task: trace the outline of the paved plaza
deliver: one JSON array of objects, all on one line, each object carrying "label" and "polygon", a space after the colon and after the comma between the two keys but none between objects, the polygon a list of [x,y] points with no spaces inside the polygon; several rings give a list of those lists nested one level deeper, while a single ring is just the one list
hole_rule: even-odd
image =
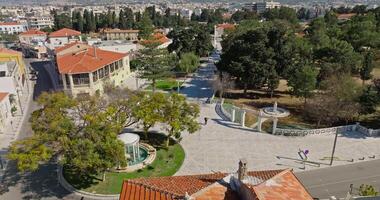
[{"label": "paved plaza", "polygon": [[[292,168],[296,171],[310,170],[329,166],[330,161],[322,158],[331,156],[334,139],[334,135],[311,135],[303,137],[296,137],[276,136],[265,133],[259,133],[247,128],[247,129],[241,127],[237,124],[224,120],[217,114],[215,104],[204,104],[205,100],[212,95],[212,90],[207,85],[214,66],[210,64],[207,68],[200,69],[199,74],[185,84],[185,89],[181,91],[192,100],[196,100],[201,105],[201,112],[199,121],[202,125],[202,129],[196,133],[190,135],[186,134],[181,142],[186,154],[185,162],[176,175],[207,173],[214,172],[227,172],[236,171],[238,160],[243,157],[248,160],[249,170],[260,170],[280,168]],[[373,160],[372,156],[375,154],[377,159],[380,155],[380,138],[368,137],[358,133],[346,133],[338,137],[335,155],[340,161],[334,161],[334,165],[351,164],[348,160],[352,159],[356,162],[360,161],[364,156],[364,160]],[[298,154],[299,149],[305,150],[309,150],[308,160],[321,163],[320,166],[313,164],[304,164],[296,160],[291,160],[300,158]],[[204,125],[204,116],[209,118],[207,125]],[[278,160],[277,156],[284,157]]]}]

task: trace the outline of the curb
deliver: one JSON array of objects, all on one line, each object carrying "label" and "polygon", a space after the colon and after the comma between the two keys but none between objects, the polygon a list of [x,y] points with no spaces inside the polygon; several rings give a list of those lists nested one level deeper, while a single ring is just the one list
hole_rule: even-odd
[{"label": "curb", "polygon": [[63,175],[63,169],[62,165],[58,165],[57,173],[58,177],[58,181],[63,188],[72,193],[79,196],[91,199],[102,200],[118,200],[120,195],[118,194],[114,195],[98,194],[91,193],[76,189],[72,185],[67,182]]}]

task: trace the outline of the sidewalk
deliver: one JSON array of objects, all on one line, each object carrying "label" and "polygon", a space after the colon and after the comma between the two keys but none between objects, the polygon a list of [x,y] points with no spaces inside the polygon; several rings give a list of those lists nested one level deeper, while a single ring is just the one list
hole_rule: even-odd
[{"label": "sidewalk", "polygon": [[[27,74],[27,78],[26,78],[28,86],[26,86],[23,92],[24,92],[22,96],[20,96],[20,102],[17,101],[17,110],[14,117],[12,117],[11,124],[8,124],[6,132],[4,134],[0,134],[0,183],[2,179],[3,178],[3,174],[7,166],[7,162],[4,157],[7,153],[10,144],[17,139],[20,133],[24,123],[28,120],[26,117],[30,115],[29,111],[31,100],[32,102],[33,94],[34,82],[29,80],[29,74]],[[21,104],[21,109],[20,107]]]}]

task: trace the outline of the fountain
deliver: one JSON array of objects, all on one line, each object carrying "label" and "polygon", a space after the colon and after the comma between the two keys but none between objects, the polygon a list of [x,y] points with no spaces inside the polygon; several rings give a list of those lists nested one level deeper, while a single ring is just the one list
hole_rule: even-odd
[{"label": "fountain", "polygon": [[132,133],[123,133],[119,135],[118,134],[118,139],[122,141],[125,145],[125,151],[126,157],[128,160],[128,165],[126,168],[122,169],[119,168],[118,170],[127,171],[132,171],[143,168],[147,165],[152,163],[155,158],[156,154],[156,153],[155,149],[151,146],[147,144],[143,143],[140,143],[140,136],[136,134]]},{"label": "fountain", "polygon": [[275,101],[273,106],[271,107],[266,107],[260,110],[258,118],[258,131],[262,132],[261,131],[262,124],[265,120],[266,119],[272,119],[273,121],[272,133],[275,133],[277,126],[278,118],[281,118],[289,116],[290,112],[282,108],[278,108],[278,106],[277,101]]}]

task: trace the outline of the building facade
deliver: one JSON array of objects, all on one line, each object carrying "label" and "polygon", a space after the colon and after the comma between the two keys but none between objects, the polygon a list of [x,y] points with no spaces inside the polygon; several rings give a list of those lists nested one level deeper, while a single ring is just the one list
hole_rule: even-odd
[{"label": "building facade", "polygon": [[54,48],[63,46],[69,43],[75,42],[78,41],[82,41],[81,36],[81,32],[76,31],[71,29],[65,28],[64,28],[57,31],[50,33],[48,37],[49,39],[48,38],[51,47]]},{"label": "building facade", "polygon": [[42,58],[47,56],[47,49],[45,45],[45,44],[47,40],[47,33],[40,31],[36,29],[30,29],[29,31],[19,34],[19,41],[21,45],[23,53],[26,57]]},{"label": "building facade", "polygon": [[33,17],[28,17],[27,20],[28,25],[29,29],[38,29],[48,28],[52,28],[54,24],[52,18],[49,16],[31,16]]},{"label": "building facade", "polygon": [[0,133],[5,133],[9,124],[11,120],[11,106],[9,98],[9,93],[4,92],[0,92]]},{"label": "building facade", "polygon": [[137,30],[130,30],[112,29],[106,29],[102,31],[102,38],[108,40],[138,40],[138,35],[139,31]]},{"label": "building facade", "polygon": [[102,94],[106,85],[109,84],[115,86],[124,86],[124,80],[130,75],[129,55],[126,53],[120,53],[103,50],[98,48],[81,43],[72,43],[58,49],[56,49],[56,56],[57,66],[64,92],[69,96],[76,97],[83,95],[87,95]]},{"label": "building facade", "polygon": [[27,31],[27,25],[15,22],[0,22],[0,33],[11,34],[16,34],[21,33]]}]

